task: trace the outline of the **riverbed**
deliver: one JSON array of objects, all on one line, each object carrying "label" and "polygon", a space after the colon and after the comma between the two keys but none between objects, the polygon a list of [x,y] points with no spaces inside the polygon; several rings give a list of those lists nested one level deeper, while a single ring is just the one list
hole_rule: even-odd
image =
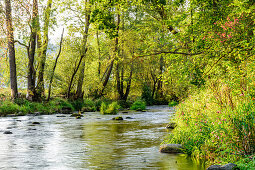
[{"label": "riverbed", "polygon": [[[123,121],[110,120],[117,115],[102,115],[98,112],[92,113],[84,113],[83,119],[77,119],[68,115],[57,114],[53,115],[27,116],[0,118],[0,169],[4,169],[8,170],[15,169],[35,169],[37,170],[42,169],[53,170],[58,169],[62,170],[81,169],[156,169],[183,170],[199,170],[203,168],[201,167],[184,154],[163,154],[159,152],[159,145],[170,132],[165,127],[174,113],[174,109],[167,106],[149,106],[146,112],[140,112],[128,111],[128,113],[119,112],[118,115],[124,117]],[[6,131],[10,131],[13,134],[2,134]]]}]

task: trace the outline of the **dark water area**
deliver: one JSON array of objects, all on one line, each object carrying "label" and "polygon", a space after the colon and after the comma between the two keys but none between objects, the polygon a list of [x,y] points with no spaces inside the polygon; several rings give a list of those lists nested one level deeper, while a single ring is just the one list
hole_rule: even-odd
[{"label": "dark water area", "polygon": [[[50,170],[58,169],[62,170],[79,169],[158,169],[181,170],[199,170],[204,168],[197,164],[184,154],[163,154],[159,152],[159,146],[169,132],[165,127],[174,113],[174,109],[167,106],[152,106],[147,108],[147,112],[139,112],[119,113],[124,119],[124,121],[120,121],[110,120],[115,116],[111,115],[102,115],[99,113],[85,113],[83,119],[76,119],[67,115],[63,115],[64,117],[57,117],[61,114],[53,115],[29,116],[0,118],[0,169],[45,169]],[[11,131],[13,134],[2,134],[6,131]],[[134,119],[125,119],[127,117],[131,117]],[[33,122],[38,122],[41,124],[33,124]]]}]

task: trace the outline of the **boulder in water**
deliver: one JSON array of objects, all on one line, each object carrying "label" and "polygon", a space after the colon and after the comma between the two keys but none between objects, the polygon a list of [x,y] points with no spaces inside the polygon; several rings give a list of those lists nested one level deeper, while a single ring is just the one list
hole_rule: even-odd
[{"label": "boulder in water", "polygon": [[111,119],[113,120],[122,120],[124,119],[120,116],[119,117],[115,117]]},{"label": "boulder in water", "polygon": [[14,134],[10,131],[4,131],[3,135],[4,134]]},{"label": "boulder in water", "polygon": [[183,153],[183,148],[181,144],[164,144],[160,146],[160,152],[163,153]]},{"label": "boulder in water", "polygon": [[33,125],[39,125],[41,123],[39,122],[32,122]]},{"label": "boulder in water", "polygon": [[237,169],[235,170],[239,169],[236,164],[230,163],[229,163],[225,165],[220,166],[222,165],[213,165],[206,169],[209,170],[230,170]]},{"label": "boulder in water", "polygon": [[168,129],[173,129],[178,125],[176,123],[172,122],[170,123],[165,127]]}]

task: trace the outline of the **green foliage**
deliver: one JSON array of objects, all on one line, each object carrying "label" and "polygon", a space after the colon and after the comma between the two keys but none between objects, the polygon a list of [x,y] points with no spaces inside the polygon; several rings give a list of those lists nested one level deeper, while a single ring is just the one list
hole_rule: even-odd
[{"label": "green foliage", "polygon": [[131,101],[129,101],[119,100],[118,103],[120,105],[121,109],[128,108],[131,106]]},{"label": "green foliage", "polygon": [[89,99],[86,99],[84,102],[82,110],[84,112],[93,112],[97,111],[97,109],[96,102],[93,101]]},{"label": "green foliage", "polygon": [[81,110],[82,109],[84,105],[83,100],[77,99],[79,100],[74,100],[69,103],[73,106],[74,110]]},{"label": "green foliage", "polygon": [[209,161],[208,164],[221,162],[222,164],[230,162],[236,162],[241,159],[242,159],[247,155],[253,155],[255,152],[255,129],[254,125],[255,107],[255,102],[249,95],[245,96],[232,96],[233,93],[227,88],[227,85],[218,84],[220,88],[211,90],[208,89],[199,91],[188,98],[185,102],[178,105],[175,120],[178,125],[166,142],[184,144],[185,152],[193,156],[198,159],[205,159]]},{"label": "green foliage", "polygon": [[241,161],[236,162],[238,163],[237,164],[240,170],[248,170],[255,169],[255,159],[254,155],[249,157],[239,160]]},{"label": "green foliage", "polygon": [[10,114],[15,114],[19,112],[19,107],[18,105],[13,103],[10,101],[4,101],[0,103],[0,116],[4,116]]},{"label": "green foliage", "polygon": [[120,107],[117,102],[112,102],[111,104],[107,105],[106,103],[102,102],[100,109],[100,113],[103,114],[117,114],[118,110]]},{"label": "green foliage", "polygon": [[171,107],[175,106],[179,104],[180,103],[176,101],[173,101],[169,102],[168,106]]},{"label": "green foliage", "polygon": [[144,101],[140,100],[136,100],[131,106],[130,109],[133,110],[141,111],[146,109],[146,103]]},{"label": "green foliage", "polygon": [[152,92],[150,86],[149,86],[145,84],[144,83],[142,90],[142,97],[141,95],[142,100],[144,100],[145,101],[147,105],[152,105],[154,100],[153,101]]}]

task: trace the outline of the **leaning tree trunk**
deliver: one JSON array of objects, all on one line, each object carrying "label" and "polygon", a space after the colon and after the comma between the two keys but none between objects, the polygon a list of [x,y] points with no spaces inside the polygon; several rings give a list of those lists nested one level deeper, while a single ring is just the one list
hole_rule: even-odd
[{"label": "leaning tree trunk", "polygon": [[36,97],[41,98],[43,95],[44,97],[44,72],[45,68],[46,56],[48,45],[48,34],[50,19],[51,8],[52,4],[52,0],[48,0],[47,5],[45,12],[44,19],[44,26],[43,28],[44,38],[42,46],[40,50],[41,54],[40,53],[39,70],[37,83],[36,92],[38,96]]},{"label": "leaning tree trunk", "polygon": [[[104,80],[103,81],[103,87],[100,93],[99,92],[99,96],[102,96],[108,82],[113,68],[114,62],[114,57],[116,56],[113,57],[111,62],[106,76]],[[117,37],[115,39],[115,43],[114,54],[115,56],[118,52],[118,48],[119,38],[118,39],[119,33],[120,18],[120,14],[117,14],[117,24],[116,22],[117,30]]]},{"label": "leaning tree trunk", "polygon": [[62,48],[63,37],[64,33],[64,29],[63,29],[61,37],[59,51],[54,64],[52,72],[50,79],[49,87],[47,101],[51,100],[50,99],[51,92],[51,88],[53,80],[54,74],[58,60],[60,56]]},{"label": "leaning tree trunk", "polygon": [[[85,3],[86,12],[85,17],[85,30],[83,36],[82,44],[81,55],[81,60],[79,60],[83,63],[81,63],[80,73],[77,86],[76,97],[82,99],[83,97],[83,92],[82,88],[84,79],[84,76],[85,62],[83,58],[85,57],[87,50],[87,44],[88,34],[90,23],[90,15],[91,11],[90,6],[90,0],[86,0]],[[70,93],[74,77],[77,72],[80,65],[80,64],[79,64],[76,71],[73,74],[69,85],[68,92],[68,98],[70,97]]]},{"label": "leaning tree trunk", "polygon": [[10,73],[11,91],[11,97],[14,99],[18,97],[17,79],[16,70],[15,52],[14,39],[13,29],[12,20],[11,8],[11,4],[10,0],[5,0],[6,12],[6,20],[7,30],[8,48],[8,52],[10,68]]},{"label": "leaning tree trunk", "polygon": [[85,60],[83,60],[81,66],[79,76],[77,87],[76,96],[77,99],[81,99],[83,98],[83,94],[84,94],[82,89],[84,78],[85,63]]}]

